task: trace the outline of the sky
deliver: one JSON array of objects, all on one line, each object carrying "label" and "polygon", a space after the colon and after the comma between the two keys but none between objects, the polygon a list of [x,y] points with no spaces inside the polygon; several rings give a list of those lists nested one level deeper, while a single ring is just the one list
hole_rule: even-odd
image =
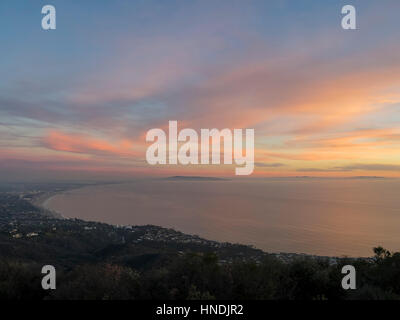
[{"label": "sky", "polygon": [[[177,120],[179,128],[219,128],[255,128],[255,168],[253,176],[400,176],[400,38],[399,1],[282,0],[242,1],[231,0],[209,1],[139,0],[135,1],[75,0],[20,1],[1,0],[0,9],[0,179],[125,178],[141,176],[188,175],[233,176],[235,171],[231,165],[167,165],[150,166],[146,161],[146,132],[153,128],[167,128],[169,120]],[[350,3],[357,9],[357,30],[344,30],[341,26],[341,7]],[[46,31],[41,29],[42,7],[48,4],[55,5],[57,16],[57,30]]]}]

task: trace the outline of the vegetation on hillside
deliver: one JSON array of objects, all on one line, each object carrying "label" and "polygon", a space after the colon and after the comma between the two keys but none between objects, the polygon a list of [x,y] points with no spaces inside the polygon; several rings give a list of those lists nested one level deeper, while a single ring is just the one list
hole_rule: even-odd
[{"label": "vegetation on hillside", "polygon": [[27,263],[4,260],[0,261],[0,299],[283,299],[308,300],[377,299],[400,299],[400,253],[388,254],[383,248],[375,248],[375,259],[373,263],[363,260],[350,261],[357,271],[357,290],[345,290],[341,289],[341,267],[348,262],[344,259],[338,265],[330,265],[326,261],[307,258],[296,260],[290,263],[285,263],[273,257],[266,257],[261,263],[249,262],[235,262],[222,265],[215,254],[190,253],[171,257],[162,264],[157,264],[140,270],[133,268],[126,264],[94,263],[80,263],[71,268],[57,269],[57,289],[47,291],[41,290],[41,265],[32,262]]}]

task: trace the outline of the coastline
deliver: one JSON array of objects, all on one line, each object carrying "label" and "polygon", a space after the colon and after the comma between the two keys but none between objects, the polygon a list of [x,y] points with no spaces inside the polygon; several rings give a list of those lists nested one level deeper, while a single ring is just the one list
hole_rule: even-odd
[{"label": "coastline", "polygon": [[59,212],[55,210],[49,208],[48,204],[55,196],[63,194],[70,191],[77,190],[87,187],[94,186],[100,186],[114,184],[121,184],[114,182],[103,182],[105,183],[86,184],[75,186],[63,188],[61,190],[44,192],[40,195],[36,196],[30,201],[32,205],[42,211],[45,215],[49,215],[55,218],[60,219],[71,219],[64,216]]},{"label": "coastline", "polygon": [[[371,260],[370,256],[329,255],[323,255],[303,252],[277,251],[267,251],[249,244],[243,243],[235,243],[227,241],[212,240],[182,231],[173,229],[175,231],[190,237],[200,238],[206,241],[223,244],[224,243],[233,245],[236,244],[260,250],[264,253],[273,255],[282,260],[284,260],[302,257],[319,258],[328,259],[332,263],[336,263],[335,261],[342,258],[355,259],[360,259]],[[53,218],[63,220],[74,220],[74,218],[69,218],[64,216],[59,212],[49,208],[48,204],[54,197],[73,190],[81,189],[88,186],[81,186],[79,187],[56,191],[46,192],[31,200],[32,205],[39,209],[45,216],[50,216]],[[127,224],[125,225],[113,224],[105,222],[100,222],[114,227],[126,229],[132,228],[133,226],[138,227],[144,227],[149,225],[131,225]],[[168,227],[160,225],[153,225],[156,227],[167,230],[172,229]],[[96,221],[79,219],[88,223],[92,223]]]},{"label": "coastline", "polygon": [[[229,228],[226,235],[222,233],[224,226],[219,233],[220,226],[209,227],[203,229],[194,227],[195,223],[190,221],[197,221],[195,215],[190,215],[189,223],[179,223],[180,215],[173,222],[167,221],[167,215],[159,215],[165,203],[160,201],[156,211],[154,205],[146,207],[142,203],[149,203],[147,194],[151,190],[158,190],[153,187],[160,184],[156,181],[155,184],[147,184],[142,191],[142,184],[135,183],[131,184],[117,183],[115,188],[102,188],[109,183],[91,185],[67,186],[57,189],[48,189],[36,198],[35,204],[41,209],[56,218],[67,219],[79,219],[90,222],[96,221],[116,226],[128,226],[133,225],[137,226],[150,224],[159,226],[163,228],[173,228],[189,235],[197,234],[204,238],[220,242],[233,242],[253,246],[267,252],[277,253],[281,252],[334,257],[342,256],[355,257],[369,257],[373,243],[363,252],[353,252],[353,246],[346,251],[337,249],[328,251],[302,244],[303,237],[297,242],[297,238],[287,236],[290,246],[285,242],[281,245],[275,245],[273,237],[268,234],[256,237],[246,231],[238,232],[233,235]],[[203,190],[207,187],[207,193],[213,184],[205,183],[198,184],[181,182],[183,183],[174,183],[174,187],[184,191],[190,186]],[[173,206],[168,206],[168,201],[165,205],[173,219]],[[163,182],[162,190],[169,188],[167,182]],[[80,205],[67,205],[70,199]],[[292,232],[290,228],[279,227]],[[163,196],[166,195],[171,196],[167,193],[159,193]],[[220,187],[218,183],[212,190]],[[76,194],[84,194],[84,196],[73,196]],[[115,218],[118,213],[121,217],[119,219]],[[265,224],[271,223],[264,218]],[[257,230],[263,228],[251,226]],[[61,197],[55,198],[56,195],[64,195]],[[214,212],[213,216],[220,217]],[[177,200],[176,197],[168,200]],[[299,231],[300,237],[304,234]],[[143,193],[147,195],[143,199]],[[92,204],[95,209],[91,210]],[[116,205],[122,203],[124,205]]]},{"label": "coastline", "polygon": [[57,191],[47,192],[31,200],[32,205],[41,210],[45,215],[49,215],[54,218],[59,219],[68,219],[59,212],[55,211],[48,208],[48,202],[53,198],[58,195],[66,191],[64,190],[62,191]]},{"label": "coastline", "polygon": [[[90,191],[91,187],[106,186],[111,183],[62,186],[57,188],[44,190],[30,201],[37,207],[48,216],[60,219],[78,219],[89,222],[100,222],[115,226],[129,226],[154,225],[163,228],[172,228],[189,235],[199,235],[206,239],[211,239],[218,242],[225,242],[240,243],[244,245],[253,246],[266,252],[275,253],[291,253],[320,256],[337,257],[345,256],[350,257],[360,257],[365,258],[370,257],[370,252],[375,243],[370,244],[364,252],[351,252],[352,246],[348,251],[336,250],[329,251],[305,248],[299,248],[295,247],[297,239],[293,236],[293,246],[281,247],[275,248],[274,244],[262,239],[267,244],[265,245],[246,239],[247,233],[241,238],[234,238],[229,234],[225,237],[220,236],[212,230],[206,232],[189,227],[182,223],[165,223],[166,219],[158,218],[159,214],[155,214],[149,219],[145,213],[145,219],[142,219],[147,208],[141,207],[141,197],[134,198],[136,202],[127,205],[118,207],[115,203],[107,198],[114,195],[113,189],[106,189],[100,188],[100,197],[97,193],[97,188]],[[82,202],[81,206],[64,207],[64,202],[69,200],[70,196],[76,193],[80,193],[81,188],[86,197],[72,197]],[[150,192],[147,190],[154,190],[153,185],[149,185],[144,191],[141,191],[142,184],[133,183],[132,186],[129,182],[126,187],[130,194],[135,194],[139,187],[139,194]],[[135,208],[134,213],[126,216],[132,216],[132,219],[124,219],[116,220],[114,216],[120,212],[124,212],[124,207]],[[117,185],[118,202],[129,198],[122,192],[126,189],[123,185],[123,190],[118,186],[127,184],[118,182],[113,184]],[[186,186],[198,186],[197,184],[187,183],[173,184],[177,188],[181,186],[179,190],[188,188]],[[97,204],[97,209],[92,211],[96,214],[89,214],[91,203]],[[108,212],[113,212],[113,218],[109,218]],[[198,184],[201,186],[210,186],[207,184]],[[106,214],[100,215],[102,209]],[[162,190],[168,187],[165,183]],[[56,199],[56,195],[64,195]],[[390,247],[383,243],[382,246]],[[104,203],[103,199],[108,199]],[[85,209],[81,211],[81,207]]]}]

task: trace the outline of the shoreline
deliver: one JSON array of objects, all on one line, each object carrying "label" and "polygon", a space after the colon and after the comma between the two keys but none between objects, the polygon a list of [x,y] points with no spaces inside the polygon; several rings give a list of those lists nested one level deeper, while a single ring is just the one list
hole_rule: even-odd
[{"label": "shoreline", "polygon": [[[63,190],[51,191],[45,192],[30,201],[34,206],[40,210],[46,216],[50,216],[56,219],[69,220],[78,219],[89,223],[94,222],[98,222],[110,225],[116,227],[144,226],[147,224],[142,225],[138,224],[137,225],[129,224],[115,224],[107,222],[94,220],[87,220],[80,218],[76,218],[66,217],[61,213],[53,209],[49,208],[49,203],[55,196],[67,193],[67,192],[93,186],[109,185],[109,182],[104,184],[100,184],[92,185],[90,184],[77,187],[68,188]],[[283,251],[267,251],[251,244],[241,243],[237,243],[242,245],[252,247],[256,249],[260,250],[266,253],[277,255],[294,255],[315,257],[328,258],[335,258],[346,257],[352,259],[369,259],[370,256],[342,255],[323,255],[312,253]],[[165,229],[170,229],[170,227],[157,224],[153,225]],[[176,230],[190,236],[194,236],[194,234],[188,233],[179,229]],[[214,240],[207,237],[204,239],[221,243],[224,243],[224,241]],[[120,184],[119,182],[114,184]]]},{"label": "shoreline", "polygon": [[55,218],[60,219],[72,219],[62,215],[61,213],[48,207],[48,202],[53,198],[58,195],[60,195],[70,191],[77,190],[87,187],[96,186],[103,186],[113,184],[123,184],[124,182],[118,183],[120,182],[111,182],[113,183],[107,182],[109,183],[100,183],[81,185],[63,189],[63,190],[45,192],[31,200],[30,203],[37,208],[45,213],[50,215]]},{"label": "shoreline", "polygon": [[[226,243],[232,245],[236,244],[241,245],[261,251],[265,254],[270,254],[275,256],[280,259],[284,258],[293,257],[302,257],[319,258],[332,260],[332,259],[336,260],[344,257],[335,256],[331,256],[319,255],[301,252],[268,252],[262,249],[253,246],[253,245],[241,243],[234,243],[214,240],[206,238],[179,230],[171,229],[175,231],[191,237],[201,238],[207,241],[215,242],[221,244]],[[46,203],[56,196],[71,190],[75,190],[83,187],[54,192],[50,192],[40,196],[36,199],[31,202],[41,210],[44,210],[55,218],[65,220],[76,219],[72,218],[65,217],[60,213],[54,210],[49,209],[46,205]],[[114,227],[121,228],[128,228],[133,226],[144,227],[149,225],[116,225],[104,222],[100,222]],[[353,257],[347,256],[344,258],[355,259],[368,259],[371,257]],[[168,230],[172,228],[157,225],[153,226]],[[90,223],[97,222],[78,218],[81,220]]]},{"label": "shoreline", "polygon": [[65,217],[61,214],[61,213],[54,210],[51,210],[47,205],[48,202],[57,195],[61,194],[65,191],[54,191],[52,192],[47,192],[39,196],[31,201],[31,204],[43,212],[44,214],[52,216],[53,218],[60,219],[69,219]]}]

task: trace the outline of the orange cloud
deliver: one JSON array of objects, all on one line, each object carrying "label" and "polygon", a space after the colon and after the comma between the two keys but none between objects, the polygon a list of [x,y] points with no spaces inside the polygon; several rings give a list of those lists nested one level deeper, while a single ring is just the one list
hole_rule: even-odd
[{"label": "orange cloud", "polygon": [[[193,100],[188,96],[187,103],[196,106],[192,123],[201,122],[202,126],[209,124],[231,127],[250,127],[260,124],[264,121],[285,116],[297,116],[306,123],[299,122],[298,132],[310,133],[323,131],[328,128],[332,128],[360,116],[377,110],[381,105],[395,101],[400,101],[400,94],[386,91],[389,87],[400,87],[400,61],[393,63],[389,58],[390,63],[383,63],[379,68],[366,66],[362,69],[343,63],[337,63],[331,66],[322,65],[307,70],[308,66],[303,66],[295,61],[277,61],[274,66],[269,62],[261,62],[229,72],[213,79],[205,86],[193,91]],[[384,56],[373,58],[385,61]],[[290,68],[284,65],[284,63],[292,64]]]},{"label": "orange cloud", "polygon": [[89,137],[81,134],[67,134],[56,130],[52,130],[43,138],[43,142],[46,147],[54,150],[67,152],[88,154],[95,155],[111,155],[123,157],[138,157],[138,152],[133,150],[133,142],[125,139],[113,142],[103,139]]}]

